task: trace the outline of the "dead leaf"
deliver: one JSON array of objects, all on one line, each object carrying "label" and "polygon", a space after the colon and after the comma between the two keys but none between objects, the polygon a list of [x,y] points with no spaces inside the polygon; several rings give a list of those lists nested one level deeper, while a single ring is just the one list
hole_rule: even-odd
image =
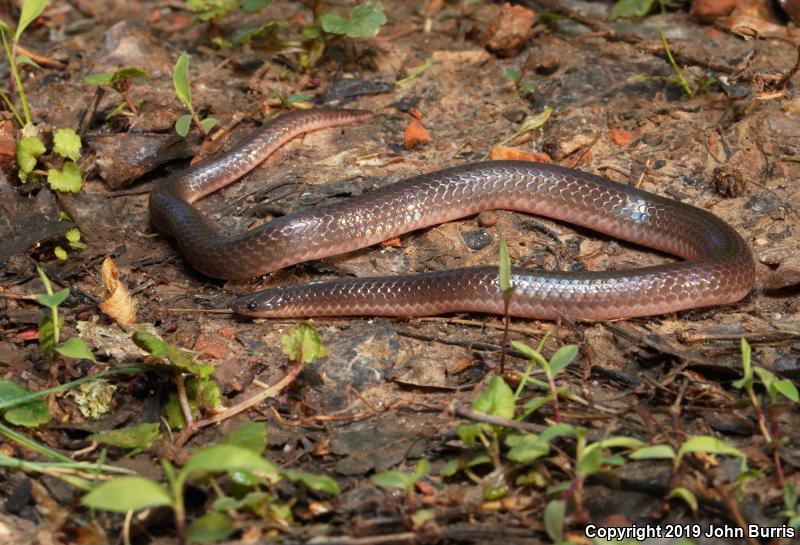
[{"label": "dead leaf", "polygon": [[103,262],[101,266],[101,279],[106,288],[108,295],[106,299],[99,304],[100,310],[113,319],[117,324],[125,326],[135,323],[136,319],[136,311],[135,304],[130,295],[127,289],[119,280],[120,274],[118,269],[111,258],[107,257]]},{"label": "dead leaf", "polygon": [[518,160],[540,162],[549,163],[553,161],[548,154],[541,152],[529,152],[516,148],[499,145],[496,145],[491,148],[489,156],[491,160]]}]

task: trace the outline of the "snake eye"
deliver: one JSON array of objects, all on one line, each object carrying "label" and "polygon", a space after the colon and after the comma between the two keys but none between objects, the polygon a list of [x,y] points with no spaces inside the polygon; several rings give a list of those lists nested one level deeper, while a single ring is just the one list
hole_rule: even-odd
[{"label": "snake eye", "polygon": [[247,303],[247,309],[250,311],[255,311],[257,308],[257,304],[254,302],[256,301],[251,301]]}]

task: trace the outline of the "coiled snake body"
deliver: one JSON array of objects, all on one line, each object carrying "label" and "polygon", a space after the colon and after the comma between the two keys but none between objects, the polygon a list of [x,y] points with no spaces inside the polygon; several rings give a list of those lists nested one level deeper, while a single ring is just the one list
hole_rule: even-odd
[{"label": "coiled snake body", "polygon": [[[494,209],[514,210],[547,216],[681,257],[685,261],[624,271],[561,272],[513,269],[511,280],[516,289],[509,308],[511,316],[553,319],[564,316],[587,321],[652,315],[738,301],[753,288],[754,262],[748,245],[730,225],[704,210],[580,171],[554,165],[520,161],[492,161],[463,165],[417,176],[339,203],[287,215],[243,234],[229,235],[219,232],[191,203],[237,180],[292,138],[310,131],[365,120],[373,114],[360,110],[318,109],[286,113],[265,124],[225,154],[200,163],[160,182],[150,193],[149,210],[153,223],[164,233],[173,237],[189,263],[203,274],[222,279],[253,278],[303,261],[338,255],[418,229]],[[477,267],[403,276],[341,279],[273,288],[235,298],[231,306],[236,313],[262,317],[296,317],[357,315],[418,316],[454,312],[505,313],[496,267]]]}]

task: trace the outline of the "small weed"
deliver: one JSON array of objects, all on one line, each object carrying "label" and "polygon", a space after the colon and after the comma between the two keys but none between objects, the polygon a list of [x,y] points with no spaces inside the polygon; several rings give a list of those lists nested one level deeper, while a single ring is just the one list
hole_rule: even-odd
[{"label": "small weed", "polygon": [[[784,478],[779,449],[780,445],[778,417],[782,411],[786,409],[784,402],[798,403],[800,396],[796,387],[790,379],[779,379],[771,372],[765,368],[753,365],[751,348],[747,340],[741,339],[741,346],[743,373],[743,377],[732,383],[734,387],[740,390],[744,390],[755,412],[760,431],[772,451],[777,477],[779,484],[784,485]],[[763,409],[761,401],[755,392],[754,385],[756,375],[761,382],[768,394],[769,402],[766,416]]]},{"label": "small weed", "polygon": [[181,115],[175,123],[175,130],[180,136],[184,137],[188,134],[191,124],[194,124],[203,137],[207,136],[209,131],[218,123],[217,119],[210,117],[201,120],[195,111],[192,101],[192,96],[189,75],[189,56],[184,50],[179,57],[175,65],[173,73],[173,80],[176,94],[183,105],[189,110],[189,114]]},{"label": "small weed", "polygon": [[430,464],[428,460],[422,459],[417,464],[413,472],[408,473],[392,470],[379,473],[371,477],[371,481],[378,486],[385,489],[396,489],[404,491],[408,510],[412,515],[412,522],[416,528],[433,517],[433,514],[424,510],[417,510],[414,495],[416,484],[426,476],[430,470]]},{"label": "small weed", "polygon": [[132,86],[135,79],[146,78],[151,78],[150,74],[147,71],[131,66],[120,68],[112,72],[104,72],[92,74],[84,77],[84,83],[88,85],[99,86],[107,86],[112,88],[122,96],[124,102],[112,110],[107,119],[113,117],[119,113],[126,104],[131,113],[135,114],[138,111],[136,105],[129,95],[129,91]]},{"label": "small weed", "polygon": [[638,18],[643,17],[650,13],[654,6],[658,5],[663,13],[664,12],[669,0],[618,0],[611,12],[610,19],[613,20],[620,18]]},{"label": "small weed", "polygon": [[533,82],[524,79],[525,73],[524,67],[522,70],[512,67],[503,69],[503,78],[513,84],[517,96],[526,96],[533,92],[535,88]]}]

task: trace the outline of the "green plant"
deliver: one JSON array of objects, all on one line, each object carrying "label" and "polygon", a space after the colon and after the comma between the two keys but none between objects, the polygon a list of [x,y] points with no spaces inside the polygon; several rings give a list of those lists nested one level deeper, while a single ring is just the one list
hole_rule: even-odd
[{"label": "green plant", "polygon": [[191,87],[189,76],[189,55],[184,50],[179,57],[175,65],[173,73],[173,80],[176,94],[183,105],[189,110],[189,114],[181,115],[175,123],[175,130],[180,136],[185,137],[188,133],[191,124],[194,124],[204,138],[208,133],[218,122],[215,118],[209,117],[201,120],[195,110],[192,101]]},{"label": "green plant", "polygon": [[183,350],[147,332],[140,331],[133,334],[132,338],[135,344],[144,350],[157,360],[167,360],[174,372],[177,388],[177,392],[169,397],[166,408],[167,419],[170,426],[176,429],[184,428],[205,412],[212,412],[218,410],[222,405],[222,397],[218,387],[211,377],[214,371],[214,367],[197,361]]},{"label": "green plant", "polygon": [[498,145],[504,145],[527,133],[540,128],[547,122],[553,113],[553,109],[548,106],[540,113],[529,116],[525,118],[518,129],[510,136],[499,142]]},{"label": "green plant", "polygon": [[135,79],[146,78],[151,78],[150,74],[146,71],[132,66],[126,66],[118,69],[112,72],[101,72],[85,76],[83,82],[88,85],[101,86],[107,86],[112,88],[122,96],[124,102],[115,108],[107,117],[108,119],[118,114],[126,104],[131,113],[137,113],[137,106],[130,97],[129,92]]},{"label": "green plant", "polygon": [[504,374],[505,370],[505,354],[507,343],[510,320],[509,310],[515,288],[511,281],[511,265],[507,242],[503,239],[500,243],[499,250],[499,260],[498,281],[500,290],[504,304],[504,326],[501,353],[500,375]]},{"label": "green plant", "polygon": [[[793,403],[798,403],[800,396],[796,387],[790,379],[778,379],[775,374],[765,368],[752,365],[752,351],[748,342],[743,337],[740,343],[742,356],[743,372],[743,378],[733,382],[733,386],[740,390],[744,390],[755,413],[760,431],[772,452],[778,482],[783,485],[784,479],[779,449],[781,444],[778,417],[785,408],[782,401],[786,400]],[[765,388],[769,400],[766,416],[761,402],[755,391],[754,384],[756,375]]]},{"label": "green plant", "polygon": [[503,78],[508,81],[509,81],[514,85],[515,93],[519,96],[524,96],[533,92],[535,88],[534,84],[530,81],[524,79],[525,74],[524,71],[524,67],[522,70],[512,67],[503,69]]},{"label": "green plant", "polygon": [[703,453],[736,457],[741,460],[740,474],[747,470],[747,461],[745,455],[739,450],[712,436],[690,436],[680,447],[677,452],[669,445],[665,444],[642,446],[630,454],[630,459],[639,460],[668,459],[672,461],[670,480],[670,489],[666,497],[667,499],[678,498],[682,500],[696,513],[698,505],[694,493],[686,487],[673,487],[672,482],[685,455],[691,453]]},{"label": "green plant", "polygon": [[20,64],[36,65],[31,59],[24,55],[16,55],[17,44],[26,28],[43,12],[47,4],[47,0],[23,0],[19,18],[16,29],[12,31],[11,27],[0,19],[0,35],[9,64],[21,105],[23,110],[24,120],[10,98],[10,93],[0,92],[0,97],[7,105],[22,128],[32,125],[30,109],[21,80],[19,68]]},{"label": "green plant", "polygon": [[795,486],[787,483],[783,486],[784,495],[783,495],[785,510],[780,514],[788,519],[787,525],[795,530],[800,529],[800,504],[798,501],[798,494]]},{"label": "green plant", "polygon": [[676,75],[677,82],[683,89],[687,96],[692,97],[694,92],[685,77],[682,69],[678,65],[673,56],[665,36],[660,27],[657,30],[667,57],[672,68]]},{"label": "green plant", "polygon": [[626,18],[643,17],[649,13],[655,5],[659,6],[662,12],[664,12],[669,0],[618,0],[611,12],[610,20],[614,20],[618,18]]},{"label": "green plant", "polygon": [[229,14],[238,8],[247,13],[257,13],[273,2],[271,0],[186,0],[186,6],[188,10],[194,12],[198,20],[205,21],[219,19]]},{"label": "green plant", "polygon": [[[556,376],[564,370],[577,356],[578,349],[577,345],[565,345],[559,348],[548,361],[541,353],[541,349],[547,337],[545,337],[535,349],[521,342],[513,341],[512,346],[515,350],[529,358],[529,366],[523,379],[520,384],[521,389],[528,381],[539,387],[544,387],[549,390],[549,396],[545,398],[534,398],[525,405],[526,414],[529,414],[550,400],[553,406],[553,419],[558,423],[561,419],[558,402],[559,395],[565,395],[567,391],[559,390],[555,382]],[[529,377],[532,367],[537,365],[542,368],[547,379],[546,384]]]},{"label": "green plant", "polygon": [[322,10],[322,2],[318,0],[314,2],[314,23],[304,28],[301,34],[306,41],[304,48],[305,52],[301,54],[300,65],[305,68],[313,67],[323,55],[326,45],[330,40],[342,37],[355,38],[367,38],[375,36],[383,24],[387,21],[382,2],[365,2],[350,8],[347,19],[334,12],[327,12]]},{"label": "green plant", "polygon": [[[166,486],[152,479],[135,476],[123,477],[100,484],[82,498],[82,503],[91,508],[124,513],[159,506],[167,506],[172,509],[177,533],[181,543],[192,542],[207,543],[226,538],[235,530],[235,511],[247,508],[261,516],[284,522],[291,516],[290,508],[299,495],[290,504],[282,504],[274,485],[285,479],[315,492],[339,494],[339,486],[330,477],[289,470],[283,471],[262,456],[267,444],[267,431],[264,423],[247,423],[227,434],[221,443],[197,450],[179,471],[168,460],[162,460],[162,466],[167,481]],[[187,525],[184,501],[184,490],[188,482],[209,483],[218,496],[211,506],[211,511],[197,518]],[[234,495],[225,495],[216,478],[220,475],[228,475]]]},{"label": "green plant", "polygon": [[39,344],[43,353],[49,358],[54,358],[58,355],[74,359],[88,359],[94,361],[94,356],[80,337],[71,337],[61,342],[60,335],[64,320],[58,310],[59,305],[68,297],[70,292],[69,288],[63,288],[57,292],[53,291],[50,281],[43,269],[36,267],[45,289],[45,293],[36,295],[37,302],[49,310],[49,314],[42,318],[39,325]]},{"label": "green plant", "polygon": [[428,460],[422,459],[417,464],[413,472],[409,473],[392,470],[376,474],[371,477],[371,481],[378,486],[385,489],[396,489],[404,491],[408,509],[412,514],[412,521],[415,527],[418,527],[433,517],[432,513],[426,510],[417,510],[414,499],[414,491],[417,483],[425,477],[430,472],[430,464]]}]

